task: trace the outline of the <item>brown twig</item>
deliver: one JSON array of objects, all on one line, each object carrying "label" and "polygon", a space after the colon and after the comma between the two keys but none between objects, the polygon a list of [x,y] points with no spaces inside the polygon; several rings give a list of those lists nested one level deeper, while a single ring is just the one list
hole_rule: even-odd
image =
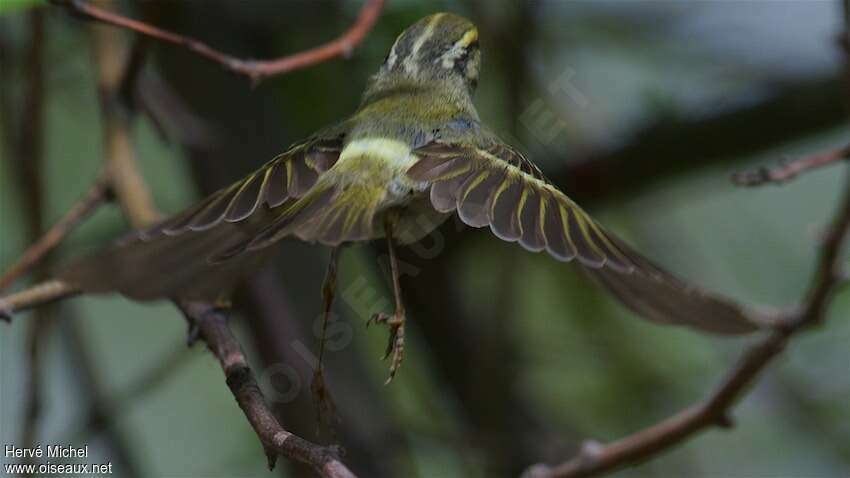
[{"label": "brown twig", "polygon": [[[275,452],[290,456],[310,464],[328,476],[351,476],[335,458],[333,452],[295,437],[283,430],[268,410],[239,347],[222,316],[207,304],[201,304],[197,314],[187,314],[190,321],[198,325],[202,336],[221,363],[230,387],[264,444]],[[795,320],[789,322],[787,327],[776,331],[754,346],[742,359],[727,379],[710,400],[703,405],[690,409],[651,429],[664,435],[679,440],[700,428],[714,423],[727,424],[725,412],[762,368],[780,351],[787,337],[804,325],[816,322],[807,318],[806,312],[792,314]],[[838,275],[830,272],[817,275],[826,279],[816,281],[807,303],[821,306],[806,307],[802,310],[818,310],[813,316],[820,317],[831,293],[836,287]],[[590,446],[589,461],[598,461],[607,449],[617,450],[616,445],[620,444],[620,457],[626,455],[636,448],[628,438],[609,445]],[[850,219],[836,222],[837,249],[846,233],[847,225]],[[663,447],[670,443],[656,440],[655,446]],[[349,474],[331,474],[334,470],[343,470]],[[833,267],[818,270],[834,271]],[[642,432],[632,437],[644,436]],[[706,416],[712,419],[704,423]],[[722,410],[719,414],[712,410]],[[831,255],[824,252],[823,257]]]},{"label": "brown twig", "polygon": [[[713,165],[732,163],[780,144],[809,137],[825,130],[846,124],[846,111],[836,99],[845,95],[845,87],[840,74],[785,81],[783,86],[754,103],[695,117],[683,117],[673,121],[662,115],[638,130],[627,142],[613,150],[603,148],[581,153],[575,162],[566,162],[561,151],[550,153],[550,164],[564,166],[551,172],[550,178],[572,198],[581,204],[593,202],[620,202],[624,196],[631,196],[670,179],[697,172]],[[745,129],[747,134],[738,134]]]},{"label": "brown twig", "polygon": [[341,56],[347,58],[373,27],[384,5],[385,0],[367,0],[353,25],[340,37],[323,45],[298,53],[270,60],[244,60],[219,51],[198,40],[161,29],[146,23],[119,15],[81,0],[51,0],[54,4],[64,6],[81,15],[107,24],[127,29],[155,39],[182,47],[209,60],[219,64],[226,69],[235,73],[249,77],[254,84],[267,77],[283,74],[314,65]]},{"label": "brown twig", "polygon": [[[105,165],[111,187],[126,217],[134,228],[141,228],[158,220],[159,216],[149,189],[138,167],[132,142],[132,112],[122,95],[126,83],[135,81],[127,73],[131,71],[138,73],[141,68],[137,63],[137,55],[128,55],[124,37],[111,29],[100,25],[93,25],[91,29],[92,48],[97,75],[103,119],[103,133]],[[134,52],[141,56],[141,49]]]},{"label": "brown twig", "polygon": [[703,402],[692,406],[650,427],[608,444],[587,441],[578,456],[554,467],[538,464],[528,469],[524,475],[529,478],[571,478],[597,475],[644,460],[681,442],[706,428],[713,426],[729,427],[733,424],[729,415],[732,408],[766,367],[784,348],[789,338],[799,331],[823,321],[832,295],[842,284],[841,252],[850,231],[850,173],[847,182],[841,205],[834,219],[829,233],[823,243],[810,289],[801,305],[785,314],[779,326],[747,349],[744,354],[719,385]]},{"label": "brown twig", "polygon": [[228,386],[266,449],[270,467],[274,466],[275,456],[282,455],[302,462],[312,466],[322,477],[337,478],[351,478],[355,476],[339,460],[339,451],[332,447],[321,447],[284,430],[268,407],[238,342],[228,327],[226,319],[221,310],[202,302],[182,302],[178,304],[192,325],[198,328],[200,336],[219,361],[226,378]]},{"label": "brown twig", "polygon": [[[724,379],[704,401],[688,408],[654,425],[611,443],[586,442],[579,454],[570,460],[553,467],[540,464],[530,467],[523,475],[528,478],[571,478],[598,475],[645,460],[687,439],[706,428],[713,426],[730,427],[734,424],[730,417],[731,410],[774,358],[780,354],[791,337],[799,331],[823,321],[831,298],[843,283],[844,274],[841,262],[842,250],[850,232],[850,170],[846,182],[844,196],[821,247],[810,289],[799,306],[777,318],[779,326],[749,347]],[[754,172],[737,174],[732,179],[738,184],[752,186],[768,183],[782,183],[810,170],[848,159],[850,151],[850,145],[843,148],[805,157],[773,169],[762,168]],[[843,0],[845,23],[844,38],[850,38],[850,0]],[[850,89],[850,55],[846,54],[845,72],[848,82],[844,90]]]},{"label": "brown twig", "polygon": [[[230,389],[264,446],[271,468],[279,454],[311,465],[325,478],[354,478],[353,474],[340,462],[333,450],[311,443],[283,429],[267,405],[238,342],[229,329],[225,317],[215,305],[205,302],[186,302],[175,300],[175,304],[183,311],[193,330],[197,330],[221,365]],[[95,57],[102,97],[107,162],[110,166],[110,176],[116,195],[131,223],[138,229],[158,219],[159,215],[153,204],[147,185],[138,170],[132,145],[129,113],[114,107],[122,90],[121,82],[126,80],[126,53],[115,33],[96,26],[93,33]]]},{"label": "brown twig", "polygon": [[[288,432],[280,426],[266,403],[239,345],[220,312],[209,303],[179,303],[190,323],[194,325],[222,366],[230,389],[267,451],[270,465],[274,464],[274,457],[281,455],[309,464],[324,478],[351,478],[356,477],[339,460],[335,449],[314,444]],[[156,219],[158,214],[149,198],[147,187],[136,165],[132,145],[129,118],[116,105],[116,98],[120,91],[124,53],[118,40],[105,32],[95,29],[93,40],[100,87],[103,96],[104,128],[107,162],[111,163],[108,180],[113,184],[120,183],[127,186],[122,190],[116,189],[116,196],[133,225],[142,226]],[[50,281],[4,298],[0,302],[0,315],[10,315],[14,311],[41,305],[76,292],[73,288],[59,281]]]},{"label": "brown twig", "polygon": [[758,186],[768,183],[780,184],[788,181],[803,173],[850,158],[850,143],[844,147],[822,153],[816,154],[785,162],[775,167],[761,167],[753,170],[734,173],[732,179],[735,184],[743,186]]},{"label": "brown twig", "polygon": [[[27,48],[26,87],[23,95],[19,126],[14,143],[8,145],[10,149],[15,148],[16,156],[9,158],[13,170],[17,175],[17,183],[23,188],[19,191],[23,206],[32,213],[27,215],[28,224],[27,239],[34,240],[42,233],[44,221],[44,190],[42,186],[44,165],[45,61],[45,16],[42,11],[29,12],[29,44]],[[54,312],[53,308],[44,308],[37,311],[34,318],[28,325],[26,336],[28,359],[27,378],[24,389],[25,403],[20,441],[26,448],[38,444],[38,428],[43,406],[43,353],[46,343],[45,338],[49,329],[53,324]],[[42,280],[46,274],[47,264],[42,263],[35,273]],[[32,463],[32,457],[25,460]]]},{"label": "brown twig", "polygon": [[101,174],[79,202],[74,205],[66,214],[43,235],[25,251],[18,261],[9,268],[0,278],[0,291],[7,288],[39,262],[82,222],[99,207],[108,196],[109,188],[106,174]]},{"label": "brown twig", "polygon": [[[270,465],[281,455],[309,464],[324,478],[351,478],[355,476],[339,460],[337,450],[314,444],[284,430],[277,421],[267,405],[237,341],[228,327],[223,315],[210,303],[179,303],[190,323],[197,327],[201,336],[221,364],[231,391],[266,449]],[[108,181],[127,216],[136,228],[154,222],[159,217],[146,184],[137,167],[131,140],[130,113],[120,102],[121,85],[127,80],[125,54],[121,39],[99,27],[93,27],[92,36],[104,117],[104,135]],[[372,1],[365,5],[357,24],[346,35],[329,44],[301,54],[270,62],[244,63],[240,72],[255,79],[308,66],[346,53],[358,43],[374,23],[384,1]],[[76,292],[73,288],[59,281],[49,281],[29,289],[3,298],[0,304],[0,313],[5,314],[46,303]],[[72,0],[66,4],[94,15],[97,19],[122,26],[143,25],[82,2]],[[196,49],[201,44],[188,39],[178,41],[187,41],[190,49]],[[15,274],[20,274],[33,264],[35,260]],[[64,234],[50,241],[60,242]],[[171,36],[172,41],[183,37]]]},{"label": "brown twig", "polygon": [[78,293],[77,289],[63,282],[56,280],[48,280],[18,292],[0,297],[0,319],[9,321],[14,314],[30,309],[43,306]]}]

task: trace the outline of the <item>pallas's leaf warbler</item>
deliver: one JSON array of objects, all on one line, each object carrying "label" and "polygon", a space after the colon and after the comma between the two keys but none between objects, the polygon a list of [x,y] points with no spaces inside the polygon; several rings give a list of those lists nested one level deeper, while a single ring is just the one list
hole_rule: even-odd
[{"label": "pallas's leaf warbler", "polygon": [[560,261],[575,261],[623,303],[644,318],[658,322],[680,324],[718,333],[744,333],[757,328],[736,303],[687,284],[656,266],[606,230],[545,178],[539,169],[515,149],[501,141],[481,123],[472,99],[479,77],[480,55],[477,29],[471,22],[454,14],[440,13],[421,19],[400,34],[377,73],[371,78],[358,109],[349,117],[296,144],[247,177],[211,195],[197,205],[149,229],[134,234],[101,251],[72,263],[59,272],[61,279],[85,292],[117,292],[139,301],[160,298],[219,299],[245,271],[267,259],[268,247],[288,236],[333,247],[381,238],[387,238],[397,307],[393,315],[379,314],[376,319],[392,327],[387,354],[392,356],[391,378],[403,356],[404,314],[400,298],[394,246],[420,240],[453,213],[471,227],[489,227],[495,236],[533,251],[545,251]]}]

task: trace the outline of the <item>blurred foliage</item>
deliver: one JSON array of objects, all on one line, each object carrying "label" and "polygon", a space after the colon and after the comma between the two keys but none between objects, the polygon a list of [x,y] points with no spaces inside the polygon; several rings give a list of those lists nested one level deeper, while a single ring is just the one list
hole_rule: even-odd
[{"label": "blurred foliage", "polygon": [[5,0],[0,3],[0,15],[14,12],[18,12],[22,10],[46,4],[46,0]]},{"label": "blurred foliage", "polygon": [[[837,2],[535,2],[530,30],[509,31],[518,6],[509,2],[390,2],[377,27],[352,57],[267,81],[255,89],[185,52],[157,48],[154,63],[165,71],[183,71],[181,81],[196,93],[186,100],[226,143],[241,144],[251,155],[234,153],[221,184],[255,167],[295,140],[355,109],[366,81],[401,28],[438,8],[469,15],[481,27],[484,66],[478,100],[483,119],[544,161],[543,171],[556,171],[587,153],[628,143],[641,127],[661,119],[693,118],[757,102],[782,84],[838,74],[842,64],[832,45],[841,22]],[[573,268],[495,240],[484,231],[466,230],[464,242],[448,245],[439,260],[446,261],[455,309],[471,324],[470,349],[489,347],[491,335],[505,334],[515,351],[502,362],[498,348],[479,372],[482,380],[496,368],[516,368],[511,392],[567,444],[552,444],[537,436],[541,457],[566,457],[580,437],[611,440],[661,418],[702,397],[732,363],[748,339],[723,339],[640,322],[587,282]],[[779,305],[793,304],[805,289],[814,259],[816,239],[835,203],[842,179],[837,168],[817,172],[781,187],[736,190],[728,181],[729,172],[846,143],[849,129],[841,125],[789,143],[764,145],[764,150],[658,182],[651,190],[612,204],[586,206],[607,225],[676,273],[745,301]],[[850,355],[850,295],[837,298],[827,326],[797,339],[735,413],[739,426],[729,432],[712,430],[648,463],[619,472],[618,476],[844,476],[850,468]],[[397,381],[383,388],[385,331],[365,328],[373,303],[342,299],[335,309],[354,335],[349,348],[330,352],[331,390],[341,357],[363,364],[366,385],[378,391],[380,407],[345,394],[334,397],[347,416],[377,416],[396,424],[410,453],[401,476],[493,476],[491,436],[474,429],[463,398],[452,388],[416,322],[410,329],[406,362]],[[117,418],[144,476],[270,476],[259,444],[225,387],[217,364],[198,346],[187,361],[141,398],[127,397]],[[46,219],[53,223],[87,188],[100,166],[101,144],[98,105],[84,24],[52,9],[48,23]],[[188,33],[244,56],[265,57],[294,52],[335,37],[357,13],[359,2],[290,2],[282,15],[279,2],[219,2],[161,4],[172,14],[156,19],[164,26]],[[64,316],[79,323],[107,396],[121,396],[185,338],[184,323],[170,304],[135,304],[120,298],[86,297],[66,302]],[[205,170],[203,159],[187,162],[179,143],[163,141],[149,121],[138,120],[135,139],[142,168],[163,211],[177,211],[199,195],[192,171]],[[48,341],[46,405],[38,430],[42,443],[63,442],[77,430],[86,401],[62,327],[52,327]],[[302,346],[314,351],[313,320],[319,315],[319,284],[325,263],[316,250],[285,241],[279,267],[287,295],[306,334]],[[13,444],[21,428],[25,317],[0,329],[0,438]],[[0,269],[5,269],[25,246],[20,226],[25,216],[5,160],[0,162]],[[61,247],[61,256],[68,257],[112,239],[127,228],[115,207],[103,208]],[[340,285],[362,284],[377,297],[386,298],[385,274],[375,266],[370,248],[354,247],[344,251]],[[523,114],[539,99],[564,127],[548,142],[509,107],[516,94]],[[18,53],[25,41],[24,0],[0,1],[0,28]],[[529,80],[522,91],[511,91],[511,77],[519,73],[503,54],[506,41],[525,42]],[[237,328],[262,380],[275,364],[262,363],[254,332],[241,320]],[[262,99],[262,117],[230,111],[219,96]],[[81,438],[105,461],[111,459],[102,435]],[[25,82],[21,57],[15,57],[15,81]],[[309,375],[302,375],[299,392],[308,395]],[[493,400],[509,391],[491,389]],[[312,418],[312,408],[294,411]]]}]

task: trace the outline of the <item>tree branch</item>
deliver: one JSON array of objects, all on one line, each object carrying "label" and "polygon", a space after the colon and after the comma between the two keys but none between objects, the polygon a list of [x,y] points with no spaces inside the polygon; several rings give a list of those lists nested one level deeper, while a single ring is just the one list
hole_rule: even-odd
[{"label": "tree branch", "polygon": [[267,77],[284,74],[311,66],[340,56],[345,57],[349,56],[355,47],[359,45],[374,25],[383,8],[385,0],[367,0],[353,25],[340,37],[323,45],[298,53],[270,60],[246,60],[221,52],[198,40],[161,29],[146,23],[119,15],[81,0],[50,0],[53,4],[66,7],[73,12],[94,20],[133,31],[154,39],[179,46],[216,63],[236,74],[247,76],[255,84]]},{"label": "tree branch", "polygon": [[689,438],[695,434],[711,426],[730,427],[732,422],[729,416],[732,408],[773,359],[782,351],[790,338],[799,331],[823,321],[832,295],[842,285],[841,251],[850,231],[850,173],[843,198],[830,230],[822,245],[811,287],[801,305],[793,310],[786,312],[776,328],[747,349],[717,388],[702,402],[692,406],[656,424],[631,435],[608,444],[602,444],[592,441],[586,442],[577,456],[568,461],[553,467],[540,464],[532,466],[523,475],[528,478],[572,478],[599,475],[649,458]]},{"label": "tree branch", "polygon": [[221,310],[207,303],[184,301],[177,303],[193,327],[197,327],[200,336],[218,360],[226,377],[227,384],[264,446],[269,459],[270,468],[274,466],[276,456],[283,455],[310,465],[323,477],[342,478],[352,478],[356,477],[338,459],[339,452],[336,448],[319,446],[284,430],[268,407],[240,346],[227,325],[226,319]]},{"label": "tree branch", "polygon": [[[137,229],[160,218],[146,184],[137,167],[131,139],[131,109],[121,104],[122,85],[135,79],[127,77],[128,68],[137,72],[141,68],[131,60],[128,65],[121,37],[99,27],[93,27],[92,38],[103,110],[106,172],[101,180],[105,185],[95,184],[86,199],[65,216],[55,227],[59,232],[39,241],[49,245],[40,247],[49,249],[64,238],[69,230],[83,219],[105,193],[107,187],[113,188],[117,199],[129,220]],[[356,478],[338,459],[338,450],[314,444],[283,429],[268,407],[238,343],[229,329],[223,314],[211,304],[200,302],[175,302],[221,364],[231,391],[263,444],[269,459],[269,465],[273,466],[278,454],[310,465],[324,478]],[[54,279],[0,299],[0,317],[10,317],[12,312],[40,305],[79,292],[68,285]],[[6,275],[10,282],[37,262],[42,253],[32,253],[32,258]],[[366,32],[349,34],[337,42],[359,41]],[[73,5],[82,6],[104,14],[108,11],[72,0]],[[382,1],[374,1],[369,4],[374,11],[371,16],[376,17]],[[260,74],[270,74],[267,69],[260,69]],[[309,64],[318,62],[314,55]]]},{"label": "tree branch", "polygon": [[50,252],[70,233],[102,204],[108,196],[109,188],[106,174],[101,174],[81,200],[77,203],[55,224],[23,253],[16,263],[11,266],[0,278],[0,292],[12,284],[46,256]]},{"label": "tree branch", "polygon": [[[23,91],[21,102],[22,109],[16,135],[7,146],[11,153],[8,159],[10,170],[16,174],[22,206],[31,213],[27,215],[27,240],[34,240],[43,232],[44,218],[44,203],[43,174],[44,170],[45,82],[45,14],[40,11],[33,11],[28,14],[29,31],[26,58],[26,87]],[[23,391],[25,405],[22,423],[20,440],[23,446],[35,446],[38,442],[40,421],[43,409],[43,384],[44,380],[43,359],[47,333],[54,323],[55,311],[51,307],[38,310],[26,331],[27,368]],[[39,279],[43,279],[48,265],[46,261],[35,271]],[[9,130],[15,131],[12,126],[13,118],[9,116]],[[25,459],[25,463],[34,463],[31,457]]]},{"label": "tree branch", "polygon": [[775,167],[761,167],[753,170],[734,173],[732,179],[735,184],[743,186],[758,186],[768,183],[784,183],[803,173],[839,162],[850,158],[850,143],[844,147],[818,154],[808,156],[790,161],[786,161]]},{"label": "tree branch", "polygon": [[19,292],[0,297],[0,320],[4,320],[9,321],[13,315],[22,311],[43,306],[72,295],[78,293],[77,289],[62,282],[57,280],[48,280],[28,288]]},{"label": "tree branch", "polygon": [[152,195],[138,167],[135,156],[135,149],[132,143],[132,105],[126,102],[127,96],[122,94],[125,84],[135,82],[130,73],[139,74],[138,57],[143,55],[143,49],[135,49],[132,55],[128,55],[124,36],[109,28],[95,24],[91,29],[91,42],[95,65],[103,119],[104,160],[111,187],[126,217],[134,228],[139,229],[151,224],[159,219],[159,213],[153,201]]},{"label": "tree branch", "polygon": [[[175,299],[175,304],[183,311],[192,328],[198,330],[201,337],[219,361],[225,374],[228,386],[266,449],[270,468],[274,466],[277,456],[282,455],[312,465],[321,476],[332,478],[354,478],[353,474],[340,462],[332,450],[312,443],[286,431],[281,427],[268,407],[236,339],[231,332],[221,311],[212,304],[204,302],[181,302]],[[116,32],[94,27],[93,41],[103,99],[104,129],[107,155],[106,160],[110,165],[110,179],[116,187],[116,196],[135,228],[142,227],[158,219],[158,214],[150,198],[148,188],[135,163],[135,157],[131,142],[130,117],[114,107],[122,90],[121,83],[130,80],[124,72],[126,67],[116,70],[115,65],[125,65],[125,53],[120,45],[120,34],[116,39]],[[127,189],[119,190],[117,184],[124,184]]]},{"label": "tree branch", "polygon": [[[849,91],[840,74],[785,83],[760,101],[705,116],[675,120],[661,119],[641,129],[623,146],[613,151],[596,151],[551,173],[551,179],[576,201],[583,204],[592,201],[618,201],[623,195],[646,190],[653,185],[682,174],[690,174],[712,164],[727,163],[790,141],[803,138],[846,123],[847,114],[841,103],[835,100]],[[549,164],[564,164],[563,154],[557,153],[558,157],[549,160]]]},{"label": "tree branch", "polygon": [[[783,325],[752,346],[708,399],[648,429],[607,445],[589,444],[578,458],[554,468],[534,467],[531,476],[581,476],[603,472],[646,457],[686,438],[703,428],[714,425],[729,426],[730,422],[727,417],[729,410],[766,365],[781,351],[789,337],[797,331],[822,319],[830,298],[840,282],[838,258],[850,221],[850,188],[844,205],[822,250],[817,274],[803,306],[796,311],[789,312]],[[228,328],[224,316],[209,303],[181,304],[189,322],[198,327],[199,332],[221,364],[232,392],[268,451],[287,456],[311,465],[324,476],[353,476],[337,459],[334,450],[310,443],[285,431],[268,409],[238,343]],[[107,19],[88,14],[92,18],[136,31],[186,48],[221,64],[232,71],[248,76],[256,81],[266,76],[294,70],[327,59],[346,54],[356,43],[345,46],[344,38],[352,33],[361,22],[368,8],[373,5],[375,19],[382,6],[383,1],[371,1],[364,6],[357,23],[346,35],[324,46],[296,55],[266,62],[246,62],[218,52],[195,40],[166,32],[142,23],[115,15],[78,0],[55,1],[76,10],[82,7],[110,15]],[[357,41],[371,28],[374,21],[373,17]],[[285,64],[280,71],[272,71],[272,64]],[[123,174],[122,168],[111,168],[115,174]],[[238,68],[228,64],[232,60],[240,63]],[[127,204],[126,211],[139,211]],[[138,30],[142,27],[151,29],[154,33]],[[128,147],[115,152],[122,155]],[[329,48],[332,53],[318,53]],[[111,107],[104,101],[105,111]],[[335,44],[342,41],[342,48]],[[131,195],[118,195],[125,198]]]}]

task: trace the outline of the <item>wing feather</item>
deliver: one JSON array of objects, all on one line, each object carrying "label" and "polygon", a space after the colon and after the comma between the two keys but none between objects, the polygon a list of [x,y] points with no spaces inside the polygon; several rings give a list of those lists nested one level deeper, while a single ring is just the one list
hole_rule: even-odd
[{"label": "wing feather", "polygon": [[520,199],[520,205],[516,212],[520,226],[521,231],[520,244],[529,251],[536,252],[542,251],[545,247],[545,241],[541,229],[542,224],[540,218],[544,209],[542,192],[532,185],[527,184]]},{"label": "wing feather", "polygon": [[489,220],[492,232],[499,238],[510,242],[514,242],[520,239],[522,233],[517,215],[513,213],[514,209],[518,203],[523,191],[523,181],[515,174],[507,174],[503,183],[494,191]]},{"label": "wing feather", "polygon": [[269,173],[266,178],[266,186],[265,199],[266,203],[269,208],[274,208],[281,205],[289,198],[287,184],[288,184],[285,161],[277,161],[269,168]]},{"label": "wing feather", "polygon": [[482,227],[489,224],[489,215],[491,204],[491,200],[496,188],[503,180],[505,174],[505,170],[495,170],[491,171],[482,171],[470,176],[461,188],[462,192],[458,200],[458,213],[464,222],[475,227]]},{"label": "wing feather", "polygon": [[572,261],[577,255],[576,247],[570,239],[566,232],[565,224],[566,210],[561,204],[555,203],[546,208],[543,228],[544,238],[546,242],[546,249],[552,256],[561,261]]},{"label": "wing feather", "polygon": [[238,222],[244,220],[254,212],[263,199],[262,190],[265,186],[270,169],[265,167],[265,170],[256,173],[247,178],[230,203],[224,216],[224,220],[228,222]]},{"label": "wing feather", "polygon": [[241,188],[241,183],[238,183],[228,188],[205,208],[192,217],[187,218],[188,222],[185,229],[171,231],[171,235],[175,235],[184,232],[185,230],[198,231],[202,231],[210,229],[220,223],[230,206],[233,200]]},{"label": "wing feather", "polygon": [[471,166],[467,164],[465,168],[459,168],[461,172],[454,174],[447,179],[437,182],[432,186],[430,194],[432,204],[438,212],[451,212],[457,208],[457,198],[461,187],[472,173]]},{"label": "wing feather", "polygon": [[644,318],[658,322],[688,325],[702,330],[729,334],[750,332],[761,325],[751,322],[748,309],[726,298],[690,285],[655,265],[605,229],[547,180],[539,169],[519,153],[503,143],[488,138],[477,145],[443,143],[437,141],[412,151],[419,159],[407,172],[411,179],[431,182],[430,198],[435,209],[444,213],[456,210],[462,222],[474,227],[488,226],[498,238],[511,242],[519,242],[525,249],[536,252],[544,250],[560,261],[577,260],[590,275],[629,308]]},{"label": "wing feather", "polygon": [[605,265],[607,258],[598,245],[592,238],[589,232],[590,228],[588,223],[592,220],[581,211],[574,207],[567,206],[566,233],[576,246],[577,253],[577,258],[582,265],[593,268],[599,268]]},{"label": "wing feather", "polygon": [[144,240],[151,240],[163,235],[172,236],[182,234],[188,231],[205,231],[225,222],[231,223],[244,221],[250,217],[263,205],[269,208],[276,208],[291,200],[304,196],[316,182],[320,175],[336,163],[342,147],[342,136],[307,141],[293,146],[288,150],[245,178],[213,194],[188,210],[141,232],[138,236]]}]

